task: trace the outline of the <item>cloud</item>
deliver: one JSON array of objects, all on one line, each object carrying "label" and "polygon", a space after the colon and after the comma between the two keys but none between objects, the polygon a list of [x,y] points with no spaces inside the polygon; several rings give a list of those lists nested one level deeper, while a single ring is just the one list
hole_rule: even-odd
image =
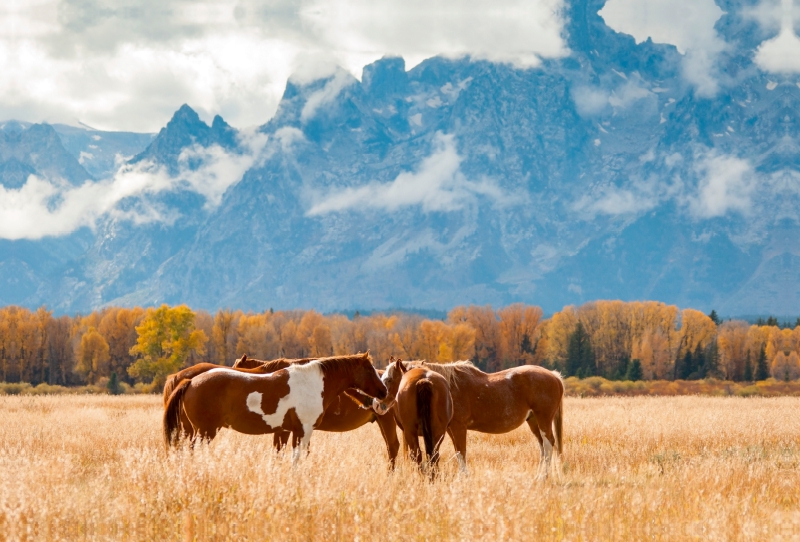
[{"label": "cloud", "polygon": [[409,67],[433,55],[470,55],[529,67],[541,59],[561,56],[567,53],[562,36],[561,0],[467,0],[455,6],[445,0],[274,0],[268,3],[254,0],[32,0],[28,2],[4,2],[0,6],[0,117],[40,122],[82,122],[104,130],[157,131],[180,103],[190,103],[207,121],[217,112],[237,127],[263,124],[274,114],[290,74],[304,71],[307,77],[332,75],[331,65],[340,64],[358,78],[364,65],[391,53],[405,56]]},{"label": "cloud", "polygon": [[757,10],[752,12],[763,27],[768,28],[775,24],[776,20],[780,20],[780,30],[777,36],[769,40],[764,41],[758,48],[755,57],[755,61],[763,70],[774,73],[800,73],[800,39],[795,33],[792,0],[783,0],[779,11],[775,7],[766,3]]},{"label": "cloud", "polygon": [[699,179],[697,193],[691,200],[689,205],[692,213],[696,216],[702,218],[710,218],[723,216],[733,211],[748,215],[751,210],[753,193],[756,187],[757,179],[753,168],[749,161],[734,156],[718,154],[712,151],[698,160],[694,165],[694,169]]},{"label": "cloud", "polygon": [[618,216],[625,215],[632,215],[646,212],[656,207],[667,195],[670,187],[664,186],[659,187],[657,181],[653,180],[646,181],[640,180],[633,180],[627,187],[612,186],[602,187],[597,194],[584,195],[574,203],[573,210],[581,214],[588,219],[592,219],[598,215]]},{"label": "cloud", "polygon": [[304,7],[301,12],[303,21],[309,25],[313,32],[334,49],[346,67],[354,73],[367,63],[389,54],[403,56],[408,66],[414,66],[426,58],[439,54],[450,56],[468,55],[494,61],[507,62],[524,67],[539,65],[540,57],[560,57],[567,52],[561,33],[563,22],[560,14],[563,4],[562,0],[463,0],[456,5],[448,0],[318,0]]},{"label": "cloud", "polygon": [[608,90],[601,87],[588,86],[578,86],[572,89],[571,94],[579,114],[584,117],[590,117],[601,113],[610,105],[615,112],[627,109],[636,102],[642,99],[655,97],[654,93],[647,88],[639,76],[631,73],[631,76],[615,88]]},{"label": "cloud", "polygon": [[340,69],[330,80],[326,82],[323,88],[311,94],[308,98],[301,112],[301,121],[305,123],[313,117],[319,108],[335,100],[341,91],[352,84],[357,81],[350,74]]},{"label": "cloud", "polygon": [[[8,189],[0,184],[0,238],[14,240],[66,235],[82,227],[94,227],[98,219],[107,215],[131,221],[138,224],[158,221],[170,223],[177,218],[177,213],[152,199],[155,195],[180,189],[198,193],[205,198],[207,207],[217,206],[226,190],[241,179],[244,173],[265,156],[266,136],[262,134],[246,134],[241,141],[244,153],[229,152],[216,145],[208,148],[195,146],[183,151],[179,158],[179,173],[171,177],[164,168],[149,162],[122,165],[112,178],[98,182],[88,181],[76,188],[58,179],[46,179],[31,175],[23,186],[17,189]],[[189,168],[188,163],[196,164],[197,168]]]},{"label": "cloud", "polygon": [[481,196],[502,203],[509,202],[508,198],[499,187],[487,180],[476,182],[467,180],[460,170],[461,158],[457,151],[454,136],[437,133],[434,152],[422,161],[416,171],[401,173],[390,183],[372,183],[362,186],[334,191],[324,195],[315,195],[315,202],[306,214],[310,216],[364,209],[377,209],[393,211],[406,207],[420,205],[425,212],[440,211],[458,211]]},{"label": "cloud", "polygon": [[715,31],[714,26],[723,13],[713,0],[610,0],[598,13],[613,30],[631,35],[640,43],[650,38],[655,42],[672,44],[684,55],[682,74],[687,81],[694,85],[699,95],[709,97],[717,93],[719,76],[716,66],[717,56],[728,47]]}]

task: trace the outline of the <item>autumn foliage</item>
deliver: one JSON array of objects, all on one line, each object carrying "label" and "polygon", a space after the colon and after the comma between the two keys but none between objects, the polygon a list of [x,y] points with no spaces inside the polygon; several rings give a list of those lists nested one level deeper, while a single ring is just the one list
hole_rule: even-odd
[{"label": "autumn foliage", "polygon": [[35,311],[13,306],[0,309],[0,382],[71,386],[84,385],[105,386],[114,374],[113,386],[137,386],[144,391],[158,387],[166,374],[203,360],[228,365],[243,354],[260,359],[329,356],[369,350],[380,368],[392,356],[441,362],[469,359],[489,372],[524,364],[537,364],[560,370],[567,377],[602,377],[606,382],[641,381],[689,382],[704,379],[740,382],[764,381],[790,382],[800,378],[800,327],[782,329],[774,322],[752,325],[742,321],[719,322],[699,311],[656,302],[597,301],[577,307],[569,306],[545,319],[540,307],[516,304],[496,310],[488,306],[464,306],[453,308],[444,320],[403,313],[346,316],[341,314],[323,315],[313,310],[249,312],[222,309],[213,314],[184,306],[149,308],[105,308],[86,315],[56,317],[44,307]]}]

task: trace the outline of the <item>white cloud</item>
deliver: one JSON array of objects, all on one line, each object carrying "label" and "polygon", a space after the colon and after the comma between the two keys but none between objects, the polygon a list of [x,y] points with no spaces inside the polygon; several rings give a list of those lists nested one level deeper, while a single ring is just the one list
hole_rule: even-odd
[{"label": "white cloud", "polygon": [[308,98],[301,112],[301,121],[305,123],[313,117],[319,108],[335,100],[341,91],[356,81],[350,73],[340,70],[328,81],[324,84],[323,88],[311,94]]},{"label": "white cloud", "polygon": [[457,152],[454,136],[437,133],[434,152],[422,161],[415,172],[402,172],[390,183],[371,183],[363,186],[334,191],[328,194],[315,196],[315,202],[307,213],[310,216],[361,209],[382,209],[392,211],[405,207],[420,205],[425,212],[438,211],[453,211],[461,209],[479,197],[487,197],[497,202],[505,202],[509,201],[500,188],[487,180],[475,182],[466,179],[460,170],[461,158]]},{"label": "white cloud", "polygon": [[588,218],[593,218],[598,215],[604,215],[615,216],[637,214],[649,211],[659,205],[659,195],[655,192],[653,183],[632,183],[631,187],[624,188],[613,186],[604,188],[596,195],[586,195],[582,197],[573,205],[573,209]]},{"label": "white cloud", "polygon": [[726,44],[715,31],[714,26],[723,13],[713,0],[609,0],[599,13],[610,27],[617,31],[632,35],[639,44],[650,38],[655,42],[675,45],[679,52],[684,55],[682,71],[684,78],[696,87],[698,94],[702,96],[714,96],[718,90],[718,74],[716,68],[716,56],[726,48]]},{"label": "white cloud", "polygon": [[562,0],[463,0],[454,5],[450,0],[317,0],[304,7],[301,12],[302,18],[318,36],[333,47],[345,66],[354,73],[367,63],[389,54],[404,56],[408,66],[414,66],[426,58],[439,54],[450,56],[470,55],[495,61],[506,62],[525,67],[538,65],[540,56],[557,57],[566,54],[566,49],[561,34],[563,23],[560,13],[563,4]]},{"label": "white cloud", "polygon": [[766,71],[774,73],[800,73],[800,40],[794,30],[794,17],[792,0],[783,0],[779,12],[767,3],[760,11],[761,15],[758,19],[762,25],[768,28],[773,24],[779,13],[780,17],[780,30],[777,36],[762,43],[758,48],[755,58],[755,62]]},{"label": "white cloud", "polygon": [[289,76],[298,70],[308,77],[332,74],[332,65],[340,64],[358,78],[364,65],[391,53],[405,56],[409,67],[435,54],[468,55],[527,66],[536,64],[540,58],[565,55],[560,12],[563,0],[467,0],[455,6],[445,0],[276,0],[266,4],[256,0],[37,0],[1,2],[0,8],[0,118],[74,123],[77,119],[97,128],[112,130],[157,131],[181,103],[190,103],[205,119],[218,112],[236,127],[265,123],[274,113]]},{"label": "white cloud", "polygon": [[[192,147],[183,151],[179,158],[180,172],[172,178],[164,168],[148,162],[122,165],[113,178],[98,182],[88,181],[76,188],[58,179],[44,179],[31,174],[23,186],[17,189],[8,189],[0,184],[0,239],[39,239],[43,237],[65,235],[83,227],[93,227],[98,219],[106,215],[115,216],[138,223],[158,221],[171,222],[177,217],[175,212],[151,201],[150,196],[180,188],[202,194],[209,208],[218,205],[227,188],[239,181],[247,170],[263,158],[267,137],[262,134],[249,134],[242,139],[243,153],[228,152],[216,145],[208,148]],[[200,165],[197,169],[189,169],[189,161]],[[126,203],[124,209],[119,206],[122,201]]]},{"label": "white cloud", "polygon": [[639,100],[656,96],[644,84],[640,77],[632,73],[630,78],[626,78],[620,85],[609,90],[600,87],[586,86],[580,86],[573,88],[571,94],[579,115],[589,117],[602,113],[609,105],[616,111],[625,110]]},{"label": "white cloud", "polygon": [[717,154],[713,151],[697,160],[694,169],[699,179],[697,193],[691,200],[689,206],[694,215],[701,218],[709,218],[723,216],[732,211],[748,214],[751,210],[753,193],[756,187],[757,178],[754,170],[749,161],[733,156]]}]

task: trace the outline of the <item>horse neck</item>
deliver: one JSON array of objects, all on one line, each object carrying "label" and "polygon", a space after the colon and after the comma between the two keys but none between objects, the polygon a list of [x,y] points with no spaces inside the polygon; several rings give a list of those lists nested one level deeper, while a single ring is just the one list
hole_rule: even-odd
[{"label": "horse neck", "polygon": [[327,374],[323,374],[323,404],[326,406],[347,389],[350,388],[357,388],[355,381],[354,375],[345,371],[337,370],[329,370]]}]

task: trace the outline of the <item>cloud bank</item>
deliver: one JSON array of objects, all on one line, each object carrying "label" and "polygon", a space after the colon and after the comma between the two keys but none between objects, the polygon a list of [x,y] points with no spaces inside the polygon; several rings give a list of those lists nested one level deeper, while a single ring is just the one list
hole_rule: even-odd
[{"label": "cloud bank", "polygon": [[719,89],[719,75],[716,68],[716,57],[726,48],[726,44],[715,31],[714,26],[723,13],[713,0],[609,0],[599,13],[606,23],[616,31],[632,35],[639,44],[650,38],[655,42],[674,45],[683,56],[682,73],[685,79],[695,87],[698,94],[707,97],[715,96]]},{"label": "cloud bank", "polygon": [[372,183],[362,186],[333,191],[327,194],[314,196],[315,202],[307,213],[308,217],[353,210],[374,209],[392,211],[411,206],[420,206],[424,212],[440,211],[445,212],[460,210],[480,197],[487,197],[497,202],[507,202],[508,198],[498,186],[487,180],[477,182],[468,180],[460,170],[461,158],[457,151],[454,136],[437,133],[434,150],[432,154],[423,160],[415,171],[401,173],[390,183]]},{"label": "cloud bank", "polygon": [[[14,240],[66,235],[83,227],[93,228],[101,217],[110,216],[132,221],[138,224],[161,221],[170,223],[178,217],[177,212],[159,203],[153,196],[173,191],[186,190],[202,195],[205,199],[207,208],[218,206],[225,191],[240,180],[246,171],[263,158],[267,140],[264,134],[248,134],[241,139],[243,153],[229,152],[216,145],[206,148],[195,146],[184,150],[179,157],[179,174],[170,177],[165,168],[149,162],[122,165],[111,179],[96,182],[88,181],[76,188],[58,179],[46,179],[31,175],[23,186],[17,189],[8,189],[0,184],[0,238]],[[198,164],[197,168],[190,168],[189,163]]]},{"label": "cloud bank", "polygon": [[445,0],[277,0],[269,3],[253,0],[33,0],[29,2],[4,2],[0,7],[0,118],[73,123],[78,120],[103,130],[157,131],[180,103],[190,103],[206,121],[216,112],[240,128],[266,122],[274,113],[289,76],[298,71],[330,71],[330,64],[339,64],[359,78],[363,66],[388,54],[404,55],[408,67],[436,54],[472,56],[527,66],[536,65],[541,57],[559,57],[567,52],[562,36],[561,0],[465,0],[456,6]]}]

